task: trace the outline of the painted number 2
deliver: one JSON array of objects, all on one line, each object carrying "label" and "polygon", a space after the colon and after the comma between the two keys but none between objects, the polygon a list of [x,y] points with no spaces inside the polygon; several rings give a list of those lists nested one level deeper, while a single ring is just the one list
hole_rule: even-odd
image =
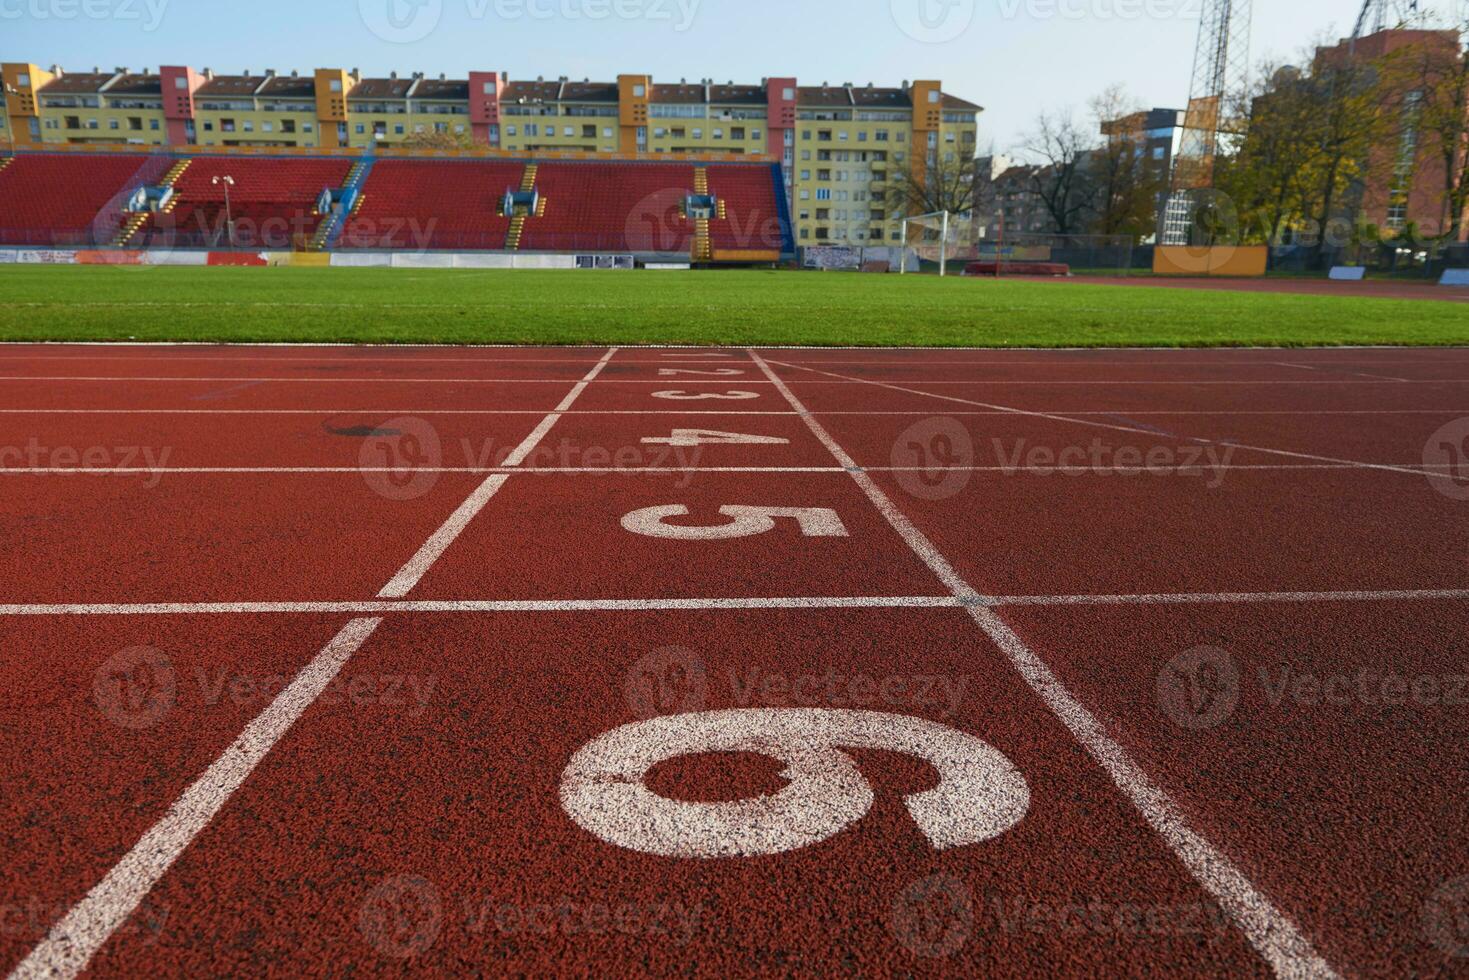
[{"label": "painted number 2", "polygon": [[683,505],[666,505],[638,510],[624,516],[621,523],[626,531],[649,537],[672,540],[691,541],[727,540],[763,534],[775,530],[777,519],[788,519],[796,522],[805,537],[849,537],[848,532],[836,512],[825,508],[793,508],[727,505],[720,508],[719,513],[729,519],[725,523],[709,526],[668,524],[667,519],[689,516],[689,508]]},{"label": "painted number 2", "polygon": [[[1030,807],[1027,781],[1003,753],[976,737],[925,719],[874,712],[806,709],[750,709],[669,716],[623,726],[596,739],[578,751],[563,774],[560,795],[564,810],[579,826],[608,843],[634,851],[666,857],[710,859],[775,855],[824,842],[865,817],[874,803],[874,791],[846,750],[886,750],[929,761],[941,776],[937,788],[905,797],[908,812],[932,847],[941,850],[971,845],[1000,836],[1020,822]],[[692,754],[754,752],[781,761],[787,785],[772,796],[717,803],[677,801],[653,793],[644,781],[658,763]]]}]

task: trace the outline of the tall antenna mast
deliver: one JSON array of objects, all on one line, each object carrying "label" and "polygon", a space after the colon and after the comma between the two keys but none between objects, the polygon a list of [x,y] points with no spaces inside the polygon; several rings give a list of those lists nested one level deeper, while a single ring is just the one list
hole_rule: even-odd
[{"label": "tall antenna mast", "polygon": [[1174,169],[1171,194],[1165,209],[1162,244],[1188,244],[1193,217],[1204,191],[1213,187],[1215,163],[1224,131],[1226,98],[1231,91],[1243,89],[1249,70],[1252,0],[1204,0],[1183,134]]}]

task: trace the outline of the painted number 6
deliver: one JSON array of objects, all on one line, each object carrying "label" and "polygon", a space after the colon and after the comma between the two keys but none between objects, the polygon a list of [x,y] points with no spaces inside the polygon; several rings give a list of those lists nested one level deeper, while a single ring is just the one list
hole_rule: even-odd
[{"label": "painted number 6", "polygon": [[689,508],[683,505],[668,505],[647,508],[629,513],[622,518],[621,525],[629,532],[653,538],[687,541],[729,540],[767,533],[775,528],[777,519],[795,520],[805,537],[849,537],[848,532],[835,511],[824,508],[792,508],[728,505],[721,507],[719,513],[731,519],[726,523],[710,526],[668,525],[667,519],[688,516]]},{"label": "painted number 6", "polygon": [[[599,737],[578,751],[563,774],[560,795],[564,810],[582,829],[615,846],[658,856],[702,859],[768,856],[824,842],[866,816],[874,801],[874,791],[846,750],[875,749],[928,760],[941,776],[937,788],[905,797],[908,812],[930,844],[940,850],[976,844],[999,836],[1018,824],[1030,808],[1028,783],[1004,754],[979,738],[926,719],[875,712],[807,709],[749,709],[669,716],[623,726]],[[781,761],[787,785],[774,795],[720,803],[678,801],[654,794],[644,781],[658,763],[692,754],[754,752]]]}]

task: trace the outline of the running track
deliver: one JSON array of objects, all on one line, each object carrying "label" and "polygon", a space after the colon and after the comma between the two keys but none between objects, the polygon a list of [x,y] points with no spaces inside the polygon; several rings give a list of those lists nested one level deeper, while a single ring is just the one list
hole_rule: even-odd
[{"label": "running track", "polygon": [[1469,390],[1469,350],[1078,352],[9,346],[0,350],[3,708],[0,714],[0,964],[11,975],[452,972],[968,974],[1445,975],[1469,970]]}]

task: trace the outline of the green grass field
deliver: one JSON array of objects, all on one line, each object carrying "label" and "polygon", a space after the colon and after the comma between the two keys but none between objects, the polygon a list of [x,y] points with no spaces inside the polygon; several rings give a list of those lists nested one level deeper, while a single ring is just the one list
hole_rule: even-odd
[{"label": "green grass field", "polygon": [[1148,346],[1394,344],[1469,345],[1469,307],[1462,303],[1117,287],[1113,286],[774,271],[730,271],[677,273],[296,269],[38,267],[0,267],[0,339],[11,341],[74,340],[288,341],[292,342],[960,346]]}]

